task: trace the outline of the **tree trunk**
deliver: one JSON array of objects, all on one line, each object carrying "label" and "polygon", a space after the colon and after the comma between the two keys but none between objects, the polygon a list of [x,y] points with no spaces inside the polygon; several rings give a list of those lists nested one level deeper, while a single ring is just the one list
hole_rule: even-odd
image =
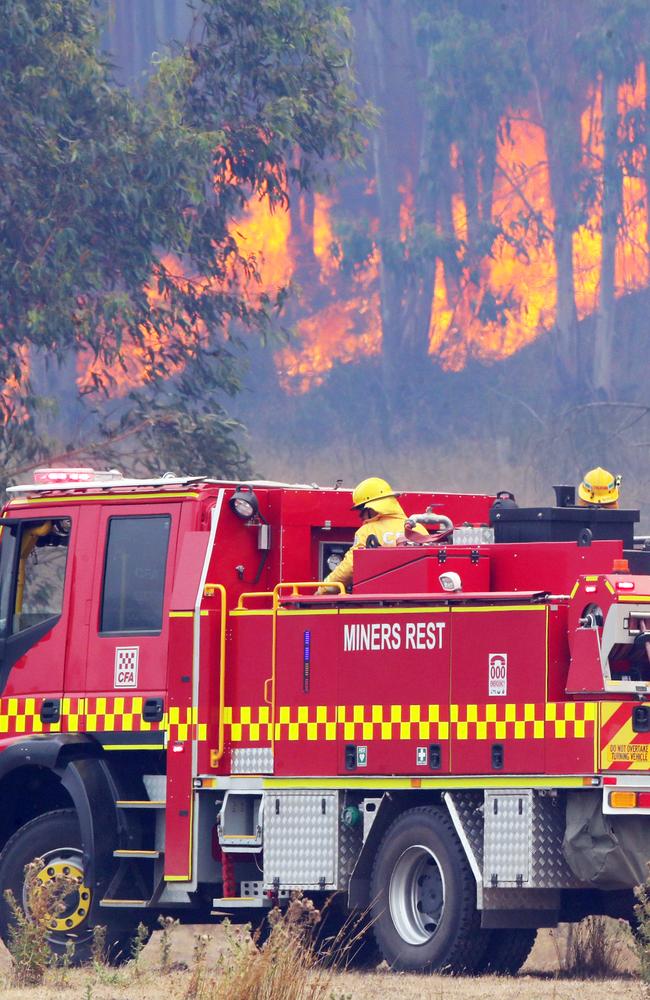
[{"label": "tree trunk", "polygon": [[556,286],[557,302],[555,329],[558,365],[565,382],[574,387],[585,379],[578,366],[577,321],[573,260],[573,236],[580,222],[580,184],[582,155],[580,118],[586,83],[582,67],[572,47],[576,33],[580,28],[586,11],[582,5],[552,3],[547,0],[532,11],[531,32],[529,48],[533,76],[546,137],[551,195],[556,214],[553,235],[557,272]]},{"label": "tree trunk", "polygon": [[409,355],[416,344],[426,352],[428,328],[422,332],[420,312],[407,299],[422,293],[422,285],[416,282],[406,291],[408,264],[404,259],[400,230],[401,187],[418,174],[419,141],[421,130],[421,113],[415,97],[415,70],[416,55],[411,28],[411,12],[407,3],[386,4],[381,0],[367,0],[364,4],[368,74],[370,98],[380,111],[381,120],[371,137],[373,164],[377,190],[381,255],[379,271],[382,329],[382,373],[389,409],[395,410],[402,407],[404,385],[408,380]]},{"label": "tree trunk", "polygon": [[618,163],[618,125],[617,104],[618,82],[613,73],[605,73],[603,80],[603,121],[604,143],[602,201],[602,251],[600,273],[600,290],[599,305],[596,317],[593,362],[593,385],[598,395],[611,398],[613,382],[612,368],[615,330],[615,267],[617,232],[622,204],[621,173]]},{"label": "tree trunk", "polygon": [[[404,342],[408,359],[423,372],[422,366],[429,359],[429,338],[435,286],[436,260],[422,255],[416,263],[411,262],[411,276],[404,293]],[[414,193],[416,236],[419,228],[435,226],[437,213],[439,166],[440,153],[434,141],[434,131],[430,116],[425,112],[422,116],[418,170]],[[433,68],[429,56],[427,63],[425,79],[429,79]],[[446,155],[446,146],[441,155]]]}]

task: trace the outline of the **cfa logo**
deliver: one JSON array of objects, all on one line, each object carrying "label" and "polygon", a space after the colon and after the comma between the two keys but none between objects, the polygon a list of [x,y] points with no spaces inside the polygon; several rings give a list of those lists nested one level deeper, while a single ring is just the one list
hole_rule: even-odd
[{"label": "cfa logo", "polygon": [[138,681],[138,671],[139,647],[117,647],[115,655],[114,688],[124,688],[137,687]]}]

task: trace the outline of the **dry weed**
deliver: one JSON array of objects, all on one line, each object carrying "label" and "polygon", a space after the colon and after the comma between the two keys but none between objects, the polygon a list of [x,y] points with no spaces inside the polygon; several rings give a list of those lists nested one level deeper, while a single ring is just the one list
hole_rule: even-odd
[{"label": "dry weed", "polygon": [[325,963],[313,947],[313,932],[321,917],[312,901],[296,894],[284,913],[274,909],[269,915],[270,933],[262,947],[258,949],[252,938],[230,936],[226,951],[218,963],[219,975],[213,982],[209,996],[210,1000],[329,1000],[334,972],[331,966]]},{"label": "dry weed", "polygon": [[[645,983],[650,983],[650,876],[644,883],[635,889],[637,902],[634,908],[636,920],[635,937],[635,948],[640,964],[641,977]],[[648,868],[650,869],[650,862]]]},{"label": "dry weed", "polygon": [[553,936],[557,954],[560,977],[578,979],[601,979],[614,978],[620,975],[624,964],[626,929],[627,925],[622,921],[615,921],[603,916],[590,916],[577,923],[568,925],[564,954],[557,944],[557,937]]},{"label": "dry weed", "polygon": [[192,959],[190,979],[185,994],[186,1000],[203,1000],[209,995],[211,982],[208,975],[206,965],[207,952],[209,944],[212,939],[210,934],[196,933],[194,937],[193,955]]},{"label": "dry weed", "polygon": [[[20,905],[10,889],[5,892],[5,898],[11,913],[12,923],[9,932],[9,949],[12,959],[12,980],[16,986],[28,986],[42,983],[46,970],[58,961],[49,944],[49,924],[66,910],[66,896],[76,889],[78,882],[73,876],[62,876],[43,882],[38,878],[44,867],[44,859],[37,858],[25,867],[25,909]],[[71,941],[58,963],[64,971],[70,966],[74,952],[74,946]]]},{"label": "dry weed", "polygon": [[171,962],[171,954],[173,933],[175,929],[179,924],[179,920],[170,916],[160,915],[158,919],[158,924],[161,928],[160,947],[160,970],[163,974],[169,971]]},{"label": "dry weed", "polygon": [[138,975],[139,971],[140,958],[144,947],[149,939],[149,931],[147,927],[144,923],[140,922],[137,927],[136,932],[131,942],[131,957],[133,962],[135,974]]}]

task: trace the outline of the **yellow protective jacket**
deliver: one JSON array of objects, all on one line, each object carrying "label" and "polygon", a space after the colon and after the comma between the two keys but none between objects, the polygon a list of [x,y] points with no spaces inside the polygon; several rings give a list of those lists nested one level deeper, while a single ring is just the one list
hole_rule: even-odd
[{"label": "yellow protective jacket", "polygon": [[[365,521],[356,532],[352,546],[347,550],[341,562],[324,580],[324,584],[341,583],[347,586],[351,583],[353,575],[353,549],[365,548],[369,536],[374,535],[381,546],[395,546],[399,536],[404,536],[404,526],[407,516],[395,497],[388,497],[377,501],[372,505],[374,509],[381,506],[382,510],[373,517]],[[416,533],[428,536],[426,528],[418,524],[414,529]]]}]

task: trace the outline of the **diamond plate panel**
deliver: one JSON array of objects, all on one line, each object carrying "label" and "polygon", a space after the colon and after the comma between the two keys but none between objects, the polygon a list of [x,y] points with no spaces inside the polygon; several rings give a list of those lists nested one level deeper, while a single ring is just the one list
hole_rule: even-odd
[{"label": "diamond plate panel", "polygon": [[254,747],[233,749],[231,759],[231,774],[273,774],[274,768],[273,750],[269,747]]},{"label": "diamond plate panel", "polygon": [[485,887],[483,893],[483,910],[513,910],[520,909],[543,910],[558,910],[560,905],[560,891],[553,889],[508,888],[495,888]]},{"label": "diamond plate panel", "polygon": [[361,825],[351,828],[341,823],[339,829],[338,862],[338,889],[348,890],[349,880],[360,853],[363,841],[363,826]]},{"label": "diamond plate panel", "polygon": [[457,814],[467,846],[472,853],[479,869],[482,871],[483,867],[484,815],[483,816],[484,795],[483,791],[457,791],[446,793],[444,801],[451,800]]},{"label": "diamond plate panel", "polygon": [[564,857],[562,845],[566,821],[566,796],[553,796],[536,794],[533,799],[532,828],[532,865],[531,886],[539,888],[569,888],[583,885],[572,872]]},{"label": "diamond plate panel", "polygon": [[316,889],[337,887],[337,865],[339,849],[339,813],[337,792],[324,792],[290,791],[265,794],[264,813],[265,820],[264,843],[264,886],[271,889],[277,879],[282,888]]},{"label": "diamond plate panel", "polygon": [[532,843],[532,790],[514,792],[498,791],[485,791],[484,834],[484,883],[487,888],[495,881],[499,884],[529,884],[531,877]]}]

